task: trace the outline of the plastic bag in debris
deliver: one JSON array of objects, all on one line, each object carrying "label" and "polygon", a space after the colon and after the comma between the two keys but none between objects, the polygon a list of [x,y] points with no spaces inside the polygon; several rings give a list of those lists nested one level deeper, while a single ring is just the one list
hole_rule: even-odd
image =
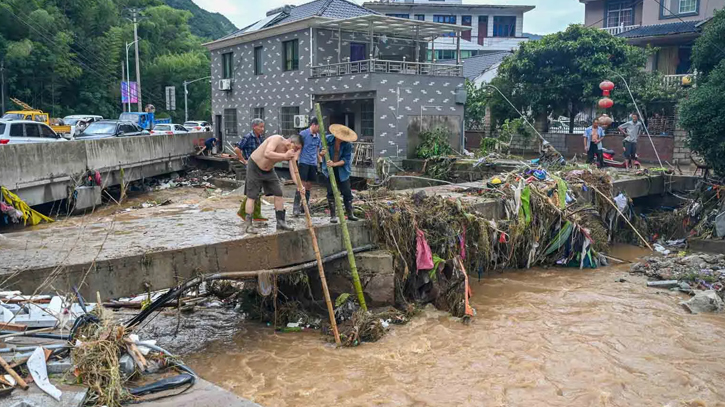
[{"label": "plastic bag in debris", "polygon": [[263,296],[269,296],[272,291],[272,273],[268,272],[260,272],[258,276],[258,286],[257,286],[259,294]]},{"label": "plastic bag in debris", "polygon": [[614,199],[615,203],[616,203],[619,210],[623,212],[626,208],[628,203],[627,197],[623,194],[621,193],[616,197]]},{"label": "plastic bag in debris", "polygon": [[671,251],[663,246],[659,244],[655,244],[654,247],[655,250],[659,253],[666,255],[670,254]]},{"label": "plastic bag in debris", "polygon": [[424,232],[420,229],[416,229],[416,258],[417,270],[429,270],[434,268],[431,249],[425,238]]},{"label": "plastic bag in debris", "polygon": [[33,379],[33,380],[40,389],[58,401],[60,401],[62,393],[59,389],[49,382],[45,357],[45,353],[42,347],[37,347],[28,360],[27,365]]}]

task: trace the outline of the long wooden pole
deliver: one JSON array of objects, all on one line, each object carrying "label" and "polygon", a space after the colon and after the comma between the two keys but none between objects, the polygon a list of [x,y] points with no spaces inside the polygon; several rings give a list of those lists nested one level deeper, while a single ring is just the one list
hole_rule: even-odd
[{"label": "long wooden pole", "polygon": [[613,201],[594,186],[589,185],[587,186],[591,188],[595,191],[606,200],[611,205],[612,205],[619,214],[636,234],[645,245],[652,251],[654,251],[651,245],[647,241],[627,218]]},{"label": "long wooden pole", "polygon": [[325,275],[324,268],[314,228],[312,223],[311,216],[305,195],[302,189],[302,183],[297,164],[293,159],[289,161],[292,173],[295,178],[298,190],[302,199],[301,200],[304,208],[308,230],[310,234],[313,245],[313,249],[317,259],[318,269],[329,316],[330,321],[336,344],[340,347],[341,341],[336,322],[333,308]]},{"label": "long wooden pole", "polygon": [[2,366],[7,373],[14,378],[17,383],[23,390],[28,390],[29,386],[23,379],[23,378],[18,375],[8,364],[1,356],[0,358],[0,366]]},{"label": "long wooden pole", "polygon": [[[328,168],[329,181],[332,187],[337,215],[340,223],[343,235],[343,242],[346,248],[351,272],[353,279],[353,283],[360,306],[364,311],[368,311],[366,305],[353,251],[344,211],[340,192],[337,186],[336,180],[333,168]],[[322,146],[325,152],[325,158],[326,162],[332,159],[329,152],[326,139],[326,131],[321,110],[320,104],[316,102],[315,107],[316,116],[319,124]]]}]

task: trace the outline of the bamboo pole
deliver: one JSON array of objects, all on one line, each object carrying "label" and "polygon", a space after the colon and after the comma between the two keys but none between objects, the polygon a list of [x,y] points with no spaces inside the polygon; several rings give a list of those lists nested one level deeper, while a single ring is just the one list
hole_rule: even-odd
[{"label": "bamboo pole", "polygon": [[9,366],[7,362],[1,357],[0,358],[0,366],[2,366],[7,373],[14,378],[17,383],[23,390],[28,390],[29,386],[23,379],[23,378],[19,376],[15,370]]},{"label": "bamboo pole", "polygon": [[318,269],[325,299],[329,315],[331,326],[335,339],[336,344],[340,347],[341,341],[336,322],[333,308],[327,283],[322,260],[315,231],[312,223],[311,216],[304,191],[302,189],[302,183],[297,164],[294,159],[289,161],[290,166],[299,192],[300,194],[305,213],[308,230],[310,234],[316,258],[317,258]]},{"label": "bamboo pole", "polygon": [[[367,306],[365,301],[353,251],[346,220],[341,197],[340,192],[337,186],[336,180],[333,168],[328,168],[329,181],[332,187],[337,215],[340,223],[343,235],[343,242],[348,253],[348,259],[353,280],[354,289],[355,289],[359,304],[364,311],[367,311]],[[315,112],[319,123],[322,146],[325,152],[325,158],[326,162],[332,159],[330,155],[326,139],[326,131],[321,110],[320,103],[315,103]]]}]

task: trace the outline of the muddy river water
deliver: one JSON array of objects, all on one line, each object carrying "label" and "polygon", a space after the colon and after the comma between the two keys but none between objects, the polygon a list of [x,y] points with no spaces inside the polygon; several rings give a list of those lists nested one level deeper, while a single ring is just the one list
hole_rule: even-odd
[{"label": "muddy river water", "polygon": [[645,279],[627,274],[628,265],[593,270],[545,269],[505,273],[474,282],[472,303],[478,314],[469,326],[429,307],[407,325],[394,327],[384,339],[355,348],[336,349],[325,343],[317,332],[281,334],[251,322],[230,341],[211,343],[203,352],[184,358],[202,377],[264,406],[681,406],[725,406],[725,315],[689,315],[679,304],[683,295],[646,287]]}]

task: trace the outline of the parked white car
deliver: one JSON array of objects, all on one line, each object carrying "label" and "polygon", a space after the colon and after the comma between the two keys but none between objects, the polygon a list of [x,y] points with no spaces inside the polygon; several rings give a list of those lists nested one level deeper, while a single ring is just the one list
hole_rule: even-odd
[{"label": "parked white car", "polygon": [[88,124],[105,119],[101,116],[95,115],[70,115],[63,118],[63,123],[69,126],[73,126],[77,125],[79,121],[86,122],[84,123]]},{"label": "parked white car", "polygon": [[34,143],[68,141],[53,131],[48,125],[34,121],[24,120],[15,120],[11,121],[0,121],[0,145]]},{"label": "parked white car", "polygon": [[183,126],[178,124],[156,124],[152,130],[150,131],[151,135],[167,135],[182,134],[186,134],[190,131]]},{"label": "parked white car", "polygon": [[210,132],[211,130],[211,126],[208,122],[204,121],[186,121],[183,126],[188,130],[191,132]]}]

